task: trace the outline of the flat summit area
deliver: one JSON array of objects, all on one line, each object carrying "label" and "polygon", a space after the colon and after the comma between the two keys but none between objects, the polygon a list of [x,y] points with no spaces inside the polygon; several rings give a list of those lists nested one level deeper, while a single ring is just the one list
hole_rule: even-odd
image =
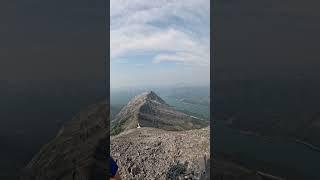
[{"label": "flat summit area", "polygon": [[127,179],[176,179],[180,178],[185,179],[209,179],[209,159],[210,155],[209,146],[209,128],[205,128],[185,131],[168,131],[155,128],[143,127],[129,130],[111,138],[111,153],[114,159],[116,159],[120,169],[120,174],[122,178]]}]

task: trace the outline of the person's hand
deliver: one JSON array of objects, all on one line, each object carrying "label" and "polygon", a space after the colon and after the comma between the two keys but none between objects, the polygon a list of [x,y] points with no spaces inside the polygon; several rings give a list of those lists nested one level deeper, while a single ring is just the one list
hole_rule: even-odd
[{"label": "person's hand", "polygon": [[121,178],[118,172],[114,175],[116,176],[110,177],[110,180],[121,180]]}]

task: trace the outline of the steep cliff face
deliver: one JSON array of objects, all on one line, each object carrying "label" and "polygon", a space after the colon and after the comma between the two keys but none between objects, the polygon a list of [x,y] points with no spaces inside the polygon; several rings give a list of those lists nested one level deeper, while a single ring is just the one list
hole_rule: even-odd
[{"label": "steep cliff face", "polygon": [[54,139],[43,147],[41,149],[34,157],[23,171],[20,180],[65,180],[94,179],[98,179],[107,177],[107,169],[106,152],[108,140],[107,134],[108,126],[108,107],[105,102],[103,102],[89,106],[88,109],[76,115],[73,119],[62,128]]},{"label": "steep cliff face", "polygon": [[135,97],[127,104],[111,122],[112,130],[111,134],[115,135],[120,133],[126,130],[132,129],[137,127],[138,125],[142,127],[151,127],[158,128],[166,130],[187,130],[201,128],[206,127],[209,123],[200,119],[186,114],[178,111],[171,107],[162,99],[152,91],[148,91],[150,92],[145,92]]},{"label": "steep cliff face", "polygon": [[143,127],[141,128],[131,129],[111,138],[111,154],[118,164],[120,168],[120,175],[125,179],[189,179],[209,179],[209,160],[210,156],[209,145],[209,127],[205,128],[185,131],[168,131],[155,128]]}]

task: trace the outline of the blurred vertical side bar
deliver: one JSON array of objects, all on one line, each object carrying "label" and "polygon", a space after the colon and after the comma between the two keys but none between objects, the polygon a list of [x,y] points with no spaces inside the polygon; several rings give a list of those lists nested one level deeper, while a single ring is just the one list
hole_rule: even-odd
[{"label": "blurred vertical side bar", "polygon": [[[107,113],[107,117],[108,115],[107,122],[107,134],[106,132],[107,144],[106,149],[107,153],[105,154],[110,155],[110,116],[111,118],[110,105],[110,60],[111,62],[110,53],[110,1],[105,1],[106,13],[105,17],[106,21],[106,42],[107,46],[106,51],[106,66],[105,64],[106,69],[105,72],[106,72],[105,76],[106,80],[106,91]],[[110,168],[109,167],[109,163],[107,163],[107,175],[111,174],[109,172]]]},{"label": "blurred vertical side bar", "polygon": [[210,1],[210,158],[210,165],[207,167],[210,167],[210,177],[214,178],[214,168],[213,170],[214,165],[213,161],[215,156],[214,155],[213,151],[214,147],[214,135],[213,137],[214,131],[213,132],[214,122],[214,114],[213,110],[214,110],[213,104],[214,98],[214,34],[214,4],[215,0],[211,0],[213,1]]},{"label": "blurred vertical side bar", "polygon": [[109,148],[109,35],[109,1],[101,0],[61,0],[49,1],[37,0],[23,1],[1,0],[0,5],[0,120],[0,145],[1,149],[0,158],[0,179],[12,180],[21,179],[69,180],[82,179],[107,179],[107,159]]}]

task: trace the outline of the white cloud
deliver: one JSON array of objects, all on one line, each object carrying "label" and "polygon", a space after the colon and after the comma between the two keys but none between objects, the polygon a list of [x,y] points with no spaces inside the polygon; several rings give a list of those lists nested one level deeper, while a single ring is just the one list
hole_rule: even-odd
[{"label": "white cloud", "polygon": [[117,23],[142,24],[153,21],[160,20],[164,21],[168,21],[169,17],[175,16],[185,20],[190,23],[200,22],[199,19],[208,19],[209,16],[210,6],[209,7],[210,0],[147,0],[111,0],[111,17],[112,25],[116,25]]},{"label": "white cloud", "polygon": [[209,36],[209,7],[210,0],[111,0],[111,26],[110,33],[111,61],[126,56],[131,53],[142,52],[151,52],[155,55],[150,61],[157,63],[161,63],[165,61],[176,62],[187,65],[194,65],[199,66],[208,65],[210,61]]},{"label": "white cloud", "polygon": [[184,51],[186,52],[178,52],[174,54],[160,54],[154,57],[153,62],[154,63],[159,63],[167,61],[170,62],[176,62],[179,64],[188,65],[192,65],[196,63],[198,65],[204,66],[208,68],[209,64],[208,60],[210,57],[208,56],[210,55],[205,52],[201,53],[196,53],[188,52]]},{"label": "white cloud", "polygon": [[135,66],[140,67],[142,67],[146,65],[142,63],[137,63],[139,64],[135,64]]}]

